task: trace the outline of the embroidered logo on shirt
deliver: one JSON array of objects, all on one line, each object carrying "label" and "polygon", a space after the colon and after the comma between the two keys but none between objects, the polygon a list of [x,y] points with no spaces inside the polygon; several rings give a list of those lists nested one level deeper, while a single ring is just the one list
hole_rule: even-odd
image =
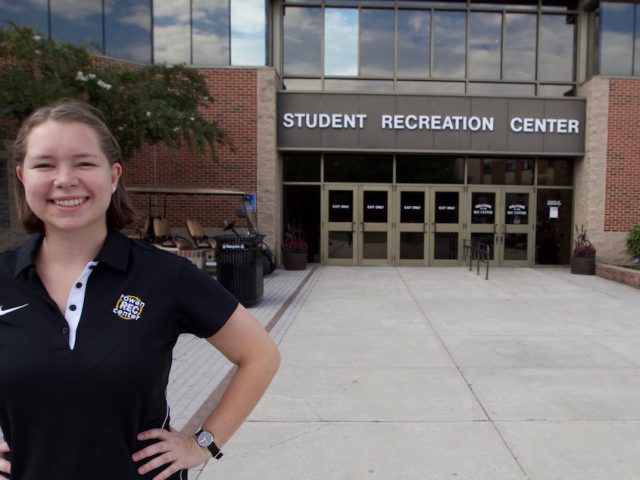
[{"label": "embroidered logo on shirt", "polygon": [[23,305],[11,308],[4,310],[2,305],[0,305],[0,316],[2,316],[12,312],[18,310],[27,306],[29,304],[25,304]]},{"label": "embroidered logo on shirt", "polygon": [[140,320],[145,304],[140,298],[133,295],[129,295],[121,294],[113,310],[115,314],[122,319],[127,320]]}]

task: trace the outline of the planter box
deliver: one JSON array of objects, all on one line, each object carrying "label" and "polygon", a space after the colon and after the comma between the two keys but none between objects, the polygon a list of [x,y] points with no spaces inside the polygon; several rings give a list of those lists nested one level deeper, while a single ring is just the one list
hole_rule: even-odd
[{"label": "planter box", "polygon": [[307,262],[307,253],[305,252],[297,253],[299,252],[285,252],[283,255],[283,263],[286,270],[305,270]]},{"label": "planter box", "polygon": [[594,275],[596,270],[595,257],[571,257],[570,263],[571,273],[575,274],[590,275]]},{"label": "planter box", "polygon": [[628,285],[640,289],[640,270],[636,270],[607,264],[598,264],[596,270],[596,275],[614,281]]}]

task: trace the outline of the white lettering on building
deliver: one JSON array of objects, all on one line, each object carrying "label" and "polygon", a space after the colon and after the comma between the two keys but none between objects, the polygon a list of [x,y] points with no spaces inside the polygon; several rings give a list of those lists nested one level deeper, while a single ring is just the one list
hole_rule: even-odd
[{"label": "white lettering on building", "polygon": [[535,118],[513,117],[510,122],[511,131],[518,133],[548,133],[571,134],[579,134],[579,121],[574,119]]}]

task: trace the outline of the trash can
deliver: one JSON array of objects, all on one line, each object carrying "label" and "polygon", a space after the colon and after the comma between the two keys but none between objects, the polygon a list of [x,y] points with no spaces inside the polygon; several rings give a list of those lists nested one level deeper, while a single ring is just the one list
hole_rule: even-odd
[{"label": "trash can", "polygon": [[262,241],[265,235],[255,234],[249,235],[220,235],[215,237],[217,242],[216,250],[217,280],[238,299],[243,306],[251,307],[256,305],[263,295],[263,274]]}]

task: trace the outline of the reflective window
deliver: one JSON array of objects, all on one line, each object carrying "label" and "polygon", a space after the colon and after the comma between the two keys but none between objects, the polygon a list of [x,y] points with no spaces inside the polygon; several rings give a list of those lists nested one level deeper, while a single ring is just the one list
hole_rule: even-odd
[{"label": "reflective window", "polygon": [[424,259],[424,233],[412,232],[400,232],[400,259],[407,260],[420,260]]},{"label": "reflective window", "polygon": [[444,233],[434,233],[434,260],[456,260],[458,257],[458,232],[446,232]]},{"label": "reflective window", "polygon": [[190,0],[154,0],[153,4],[154,24],[154,63],[160,63],[165,62],[170,64],[187,63],[191,63],[190,40]]},{"label": "reflective window", "polygon": [[361,9],[360,28],[360,75],[365,76],[380,76],[393,77],[394,61],[394,10],[370,9]]},{"label": "reflective window", "polygon": [[400,10],[398,13],[398,19],[397,36],[398,40],[397,51],[397,72],[399,76],[429,76],[430,50],[430,12],[422,11]]},{"label": "reflective window", "polygon": [[545,81],[572,81],[574,78],[574,25],[572,20],[576,17],[564,15],[543,15],[540,19],[540,29],[539,36],[540,40],[539,55],[539,68],[538,79]]},{"label": "reflective window", "polygon": [[633,75],[640,75],[640,6],[636,3],[636,9],[635,32],[635,43],[634,70]]},{"label": "reflective window", "polygon": [[21,26],[34,26],[43,36],[48,37],[48,23],[47,0],[32,0],[28,2],[19,2],[12,0],[0,0],[0,24],[4,25],[9,19]]},{"label": "reflective window", "polygon": [[571,186],[573,183],[573,161],[569,159],[539,159],[537,162],[537,181],[538,185],[557,186]]},{"label": "reflective window", "polygon": [[387,232],[364,232],[362,238],[363,238],[362,242],[362,259],[386,259],[388,250],[387,239],[388,236]]},{"label": "reflective window", "polygon": [[468,183],[473,184],[517,185],[533,185],[533,159],[513,159],[491,158],[468,158],[467,164]]},{"label": "reflective window", "polygon": [[464,164],[463,159],[454,157],[416,156],[397,156],[396,161],[396,183],[449,183],[456,184],[464,182]]},{"label": "reflective window", "polygon": [[316,182],[320,181],[321,174],[320,169],[320,154],[286,154],[283,160],[283,181]]},{"label": "reflective window", "polygon": [[265,0],[231,0],[230,18],[231,20],[231,65],[254,66],[264,66],[266,63],[266,9]]},{"label": "reflective window", "polygon": [[448,78],[463,78],[465,75],[465,54],[466,32],[466,12],[435,11],[434,16],[434,70],[433,75],[437,77]]},{"label": "reflective window", "polygon": [[540,85],[538,92],[538,96],[553,96],[557,97],[566,96],[574,96],[574,85]]},{"label": "reflective window", "polygon": [[462,82],[448,82],[426,81],[422,82],[416,81],[401,81],[397,83],[397,92],[414,93],[448,94],[465,94],[465,84]]},{"label": "reflective window", "polygon": [[319,76],[322,72],[322,9],[286,7],[284,18],[284,73],[292,75],[315,75]]},{"label": "reflective window", "polygon": [[497,83],[493,83],[471,82],[468,89],[468,93],[482,95],[506,95],[529,96],[535,96],[535,84]]},{"label": "reflective window", "polygon": [[355,9],[349,9],[327,8],[325,11],[325,39],[324,43],[325,53],[325,75],[357,76],[358,71],[358,11]]},{"label": "reflective window", "polygon": [[507,13],[505,16],[505,22],[503,72],[503,78],[510,80],[534,80],[536,63],[535,55],[536,43],[536,15],[531,14]]},{"label": "reflective window", "polygon": [[321,79],[295,79],[289,78],[284,80],[284,89],[291,91],[309,91],[314,90],[318,91],[322,89]]},{"label": "reflective window", "polygon": [[391,156],[385,155],[356,155],[326,154],[324,160],[324,180],[328,182],[368,182],[391,183],[393,178],[393,160]]},{"label": "reflective window", "polygon": [[393,92],[393,81],[371,80],[347,80],[329,79],[325,81],[325,90],[332,91],[355,92]]},{"label": "reflective window", "polygon": [[486,13],[472,12],[469,17],[470,25],[469,54],[468,64],[469,70],[468,76],[471,78],[494,79],[500,79],[501,42],[502,20],[502,14],[496,13]]},{"label": "reflective window", "polygon": [[146,63],[152,63],[151,15],[151,2],[139,2],[132,0],[105,0],[105,54],[112,57],[126,59]]},{"label": "reflective window", "polygon": [[229,32],[229,0],[192,0],[192,37],[193,63],[197,65],[229,65],[230,61]]},{"label": "reflective window", "polygon": [[77,45],[82,45],[89,42],[96,44],[99,50],[103,49],[102,26],[102,0],[50,0],[51,36],[54,40],[71,43]]},{"label": "reflective window", "polygon": [[633,57],[635,4],[629,3],[614,3],[602,2],[600,6],[600,49],[599,53],[600,63],[600,73],[611,75],[630,75]]}]

